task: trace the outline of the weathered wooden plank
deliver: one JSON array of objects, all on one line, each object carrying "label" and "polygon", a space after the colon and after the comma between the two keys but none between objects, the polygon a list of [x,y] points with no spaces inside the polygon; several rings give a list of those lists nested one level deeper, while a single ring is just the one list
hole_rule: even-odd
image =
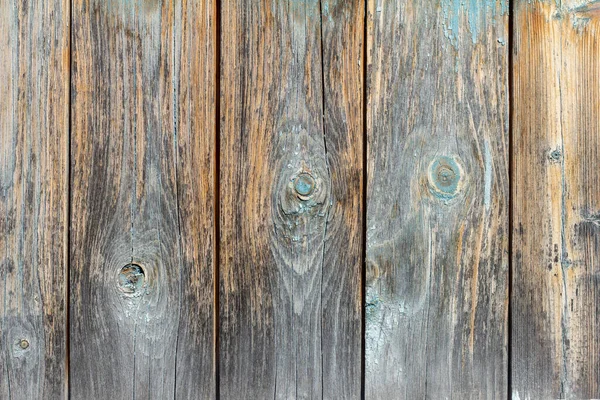
[{"label": "weathered wooden plank", "polygon": [[237,1],[223,2],[222,17],[221,145],[220,376],[220,393],[222,398],[311,398],[356,398],[360,397],[361,285],[362,76],[361,67],[364,6],[357,2],[331,1],[322,3],[315,1]]},{"label": "weathered wooden plank", "polygon": [[512,399],[563,398],[567,399],[600,398],[600,288],[598,256],[600,251],[599,230],[600,195],[597,189],[600,179],[597,166],[600,162],[600,113],[600,15],[597,2],[565,1],[559,2],[517,1],[515,7],[513,84],[514,88],[513,241],[512,340]]},{"label": "weathered wooden plank", "polygon": [[215,392],[213,345],[213,239],[215,86],[213,2],[102,0],[73,2],[72,126],[71,309],[71,394],[74,399],[171,398],[210,398]]},{"label": "weathered wooden plank", "polygon": [[211,0],[183,0],[176,8],[176,80],[175,96],[176,108],[177,179],[181,250],[181,268],[179,277],[181,290],[176,371],[176,399],[213,399],[216,391],[215,360],[215,291],[216,277],[214,273],[216,238],[214,226],[217,217],[215,202],[216,123],[216,45],[216,13],[215,2]]},{"label": "weathered wooden plank", "polygon": [[508,55],[507,42],[508,4],[504,1],[402,1],[370,0],[368,4],[368,90],[367,117],[368,136],[366,346],[366,399],[506,398],[507,393],[507,309],[509,201],[508,158]]},{"label": "weathered wooden plank", "polygon": [[360,1],[337,0],[333,1],[321,1],[322,54],[323,60],[323,125],[327,159],[330,172],[331,186],[330,206],[325,235],[321,296],[322,306],[322,329],[323,399],[359,399],[362,383],[362,308],[364,304],[362,297],[364,254],[364,160],[364,96],[365,4]]},{"label": "weathered wooden plank", "polygon": [[68,191],[69,61],[69,2],[64,0],[32,1],[2,0],[0,4],[0,283],[0,398],[9,400],[20,399],[66,399],[66,286]]}]

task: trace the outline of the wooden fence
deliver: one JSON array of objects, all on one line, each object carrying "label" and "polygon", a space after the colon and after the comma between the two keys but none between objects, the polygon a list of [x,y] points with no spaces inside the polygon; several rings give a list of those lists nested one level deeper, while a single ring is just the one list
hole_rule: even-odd
[{"label": "wooden fence", "polygon": [[600,398],[600,2],[578,0],[93,0],[0,0],[0,399],[505,399]]}]

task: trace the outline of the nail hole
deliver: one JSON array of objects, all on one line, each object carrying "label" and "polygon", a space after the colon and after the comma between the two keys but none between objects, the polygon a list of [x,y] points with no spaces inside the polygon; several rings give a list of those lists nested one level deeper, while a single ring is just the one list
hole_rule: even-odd
[{"label": "nail hole", "polygon": [[314,192],[316,184],[315,180],[310,174],[306,173],[300,173],[294,180],[294,189],[300,198],[304,200],[308,199]]},{"label": "nail hole", "polygon": [[144,270],[141,266],[137,264],[131,263],[132,264],[125,265],[120,271],[118,275],[118,286],[121,291],[126,294],[132,296],[141,294],[144,287],[145,281],[145,274]]},{"label": "nail hole", "polygon": [[552,151],[551,151],[548,156],[551,162],[556,162],[554,163],[561,161],[562,153],[560,149],[556,149]]}]

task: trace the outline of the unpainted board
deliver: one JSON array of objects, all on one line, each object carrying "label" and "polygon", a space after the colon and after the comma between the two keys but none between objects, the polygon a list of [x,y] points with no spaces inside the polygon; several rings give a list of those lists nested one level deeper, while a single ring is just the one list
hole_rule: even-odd
[{"label": "unpainted board", "polygon": [[222,3],[221,112],[221,172],[220,345],[220,396],[225,399],[246,398],[359,398],[361,389],[361,310],[362,198],[362,86],[364,7],[360,2],[334,1],[272,1],[254,2],[239,0]]},{"label": "unpainted board", "polygon": [[66,314],[66,291],[68,210],[69,58],[69,1],[59,0],[35,1],[2,0],[0,6],[0,397],[7,400],[52,399],[66,398],[67,375]]},{"label": "unpainted board", "polygon": [[126,0],[86,1],[73,1],[72,136],[70,292],[71,304],[70,388],[72,399],[132,399],[209,398],[215,394],[214,347],[214,285],[213,274],[214,244],[215,32],[213,3],[172,0],[130,1]]},{"label": "unpainted board", "polygon": [[507,395],[509,197],[508,74],[508,3],[504,1],[459,1],[369,0],[367,15],[367,150],[366,355],[365,391],[367,399],[439,399],[443,398],[504,399]]},{"label": "unpainted board", "polygon": [[513,229],[512,358],[512,399],[535,399],[546,398],[579,399],[600,398],[600,265],[597,260],[600,249],[600,174],[597,167],[600,162],[600,9],[597,2],[568,1],[517,1],[514,14],[513,115],[514,148],[513,155]]}]

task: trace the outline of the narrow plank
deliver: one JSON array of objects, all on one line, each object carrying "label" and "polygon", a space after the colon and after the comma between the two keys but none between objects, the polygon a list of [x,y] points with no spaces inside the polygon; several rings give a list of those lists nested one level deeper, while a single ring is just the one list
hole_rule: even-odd
[{"label": "narrow plank", "polygon": [[368,4],[367,47],[367,114],[368,148],[366,306],[366,399],[396,399],[449,398],[498,399],[507,397],[507,309],[509,202],[508,158],[508,25],[508,4],[504,1],[458,1],[370,0]]},{"label": "narrow plank", "polygon": [[600,302],[600,265],[597,259],[600,252],[600,195],[597,189],[600,179],[597,166],[600,162],[600,116],[598,112],[600,100],[600,14],[597,2],[569,1],[558,2],[518,1],[515,6],[513,83],[514,89],[514,143],[513,210],[514,266],[512,300],[512,399],[562,398],[567,399],[600,398],[600,315],[598,309]]},{"label": "narrow plank", "polygon": [[25,399],[58,399],[67,397],[66,299],[68,187],[69,67],[69,1],[62,0],[34,1],[2,0],[0,5],[0,281],[2,285],[0,299],[0,397],[8,400]]},{"label": "narrow plank", "polygon": [[78,0],[73,3],[72,126],[71,309],[71,396],[75,399],[132,399],[210,398],[215,392],[213,344],[213,258],[214,147],[214,28],[212,2],[99,0],[89,1]]},{"label": "narrow plank", "polygon": [[175,31],[176,55],[175,99],[176,105],[177,182],[181,248],[180,291],[180,318],[177,345],[176,380],[175,399],[214,399],[216,391],[214,318],[217,311],[215,307],[215,239],[214,224],[217,217],[215,205],[216,119],[216,18],[215,0],[183,0],[176,3],[176,27]]},{"label": "narrow plank", "polygon": [[220,394],[223,399],[244,398],[360,398],[361,295],[362,123],[362,76],[361,67],[364,6],[357,2],[331,1],[322,3],[312,0],[296,2],[238,0],[222,3],[221,160],[220,341]]},{"label": "narrow plank", "polygon": [[322,331],[323,399],[359,399],[362,383],[362,297],[364,254],[364,172],[364,96],[365,4],[360,1],[337,0],[333,1],[321,1],[323,84],[323,125],[327,159],[330,175],[331,194],[325,235],[321,290],[322,312]]}]

